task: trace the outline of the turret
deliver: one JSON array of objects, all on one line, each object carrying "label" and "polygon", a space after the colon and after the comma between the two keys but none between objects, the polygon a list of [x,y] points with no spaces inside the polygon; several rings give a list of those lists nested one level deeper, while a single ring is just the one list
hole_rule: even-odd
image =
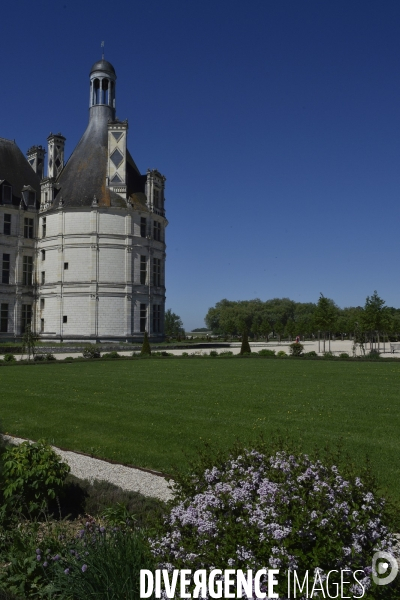
[{"label": "turret", "polygon": [[115,120],[115,94],[116,74],[113,66],[107,61],[103,59],[94,64],[90,73],[90,99],[89,103],[90,113],[90,119],[102,115],[106,116],[111,120]]},{"label": "turret", "polygon": [[47,177],[56,179],[61,172],[64,166],[64,157],[65,137],[60,134],[62,133],[54,134],[50,133],[49,137],[47,138],[48,144],[48,168]]}]

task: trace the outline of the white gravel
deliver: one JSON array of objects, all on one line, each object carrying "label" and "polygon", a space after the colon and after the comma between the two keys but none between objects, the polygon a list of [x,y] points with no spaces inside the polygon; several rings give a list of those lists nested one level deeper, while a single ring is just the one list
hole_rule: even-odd
[{"label": "white gravel", "polygon": [[[98,480],[105,480],[125,490],[129,491],[138,492],[146,496],[153,497],[166,501],[172,498],[172,481],[168,482],[164,477],[137,469],[118,464],[112,464],[108,462],[80,454],[69,451],[65,451],[53,446],[54,451],[71,467],[71,474],[81,479],[87,479],[91,481]],[[14,444],[19,444],[27,440],[11,436],[5,435],[4,438]]]}]

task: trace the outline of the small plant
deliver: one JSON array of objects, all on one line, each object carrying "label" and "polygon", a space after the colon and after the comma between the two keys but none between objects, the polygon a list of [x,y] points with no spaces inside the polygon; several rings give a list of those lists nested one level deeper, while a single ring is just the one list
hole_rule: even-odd
[{"label": "small plant", "polygon": [[209,356],[212,357],[216,357],[218,356],[218,352],[214,350],[211,350]]},{"label": "small plant", "polygon": [[303,356],[304,357],[318,357],[318,355],[316,351],[309,351],[311,352],[304,353]]},{"label": "small plant", "polygon": [[328,351],[323,353],[323,357],[326,359],[331,359],[335,358],[334,354],[333,353]]},{"label": "small plant", "polygon": [[24,512],[37,513],[43,504],[55,499],[62,491],[65,479],[70,471],[70,467],[61,461],[61,459],[48,444],[41,440],[36,443],[24,442],[17,446],[8,447],[2,458],[3,495],[6,505],[12,510],[19,508]]},{"label": "small plant", "polygon": [[290,355],[293,356],[302,356],[304,348],[304,345],[298,342],[295,342],[289,345],[290,351]]},{"label": "small plant", "polygon": [[41,354],[35,354],[33,358],[33,359],[35,362],[44,361],[45,359],[45,355]]},{"label": "small plant", "polygon": [[343,358],[344,359],[349,358],[349,354],[344,352],[339,354],[339,358]]},{"label": "small plant", "polygon": [[259,357],[260,356],[275,356],[276,354],[277,353],[273,350],[267,349],[263,349],[258,352]]},{"label": "small plant", "polygon": [[105,520],[112,526],[124,527],[128,525],[132,525],[136,520],[133,514],[130,513],[125,504],[121,503],[117,503],[108,507],[103,510],[100,516]]},{"label": "small plant", "polygon": [[97,345],[91,344],[86,344],[83,349],[83,357],[87,359],[93,359],[100,358],[100,352],[96,346]]},{"label": "small plant", "polygon": [[49,361],[53,361],[57,360],[55,356],[53,355],[55,354],[50,353],[46,353],[45,356],[45,360]]},{"label": "small plant", "polygon": [[281,350],[277,352],[276,356],[282,358],[287,357],[287,353],[285,351]]},{"label": "small plant", "polygon": [[121,355],[116,351],[111,351],[111,352],[103,354],[103,358],[110,359],[116,359],[121,358]]},{"label": "small plant", "polygon": [[4,361],[7,362],[14,362],[16,361],[16,357],[11,353],[6,353],[4,356]]},{"label": "small plant", "polygon": [[151,350],[150,343],[149,343],[147,331],[144,332],[144,337],[141,352],[140,354],[143,356],[144,355],[150,356],[151,354]]},{"label": "small plant", "polygon": [[220,352],[218,356],[221,357],[226,357],[233,356],[233,352],[231,351],[224,351]]},{"label": "small plant", "polygon": [[184,357],[185,357],[189,356],[188,352],[182,352],[181,356]]},{"label": "small plant", "polygon": [[66,361],[70,361],[74,360],[74,357],[69,356],[64,359]]}]

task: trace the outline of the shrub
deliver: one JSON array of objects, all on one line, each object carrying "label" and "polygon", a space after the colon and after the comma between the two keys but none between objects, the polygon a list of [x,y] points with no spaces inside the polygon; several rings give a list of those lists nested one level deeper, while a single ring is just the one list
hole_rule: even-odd
[{"label": "shrub", "polygon": [[[396,539],[389,531],[385,503],[357,477],[345,479],[335,465],[326,465],[303,454],[295,456],[285,451],[278,452],[270,457],[256,450],[245,450],[238,454],[231,455],[227,461],[219,463],[178,483],[175,501],[163,532],[152,540],[152,551],[161,568],[174,569],[201,569],[224,568],[256,570],[267,567],[280,569],[279,584],[275,590],[281,599],[287,597],[287,574],[289,570],[297,570],[302,581],[307,570],[311,575],[317,568],[323,581],[328,571],[347,569],[351,571],[364,570],[357,577],[368,591],[362,598],[393,600],[399,597],[400,581],[382,590],[370,581],[372,556],[377,549],[391,552]],[[344,587],[346,597],[360,597],[361,589],[353,580],[352,584]],[[331,583],[339,581],[334,572]]]},{"label": "shrub", "polygon": [[70,361],[74,360],[74,357],[68,356],[67,358],[66,356],[64,360],[66,361]]},{"label": "shrub", "polygon": [[364,358],[375,359],[379,359],[381,353],[376,350],[372,350],[364,356],[366,357]]},{"label": "shrub", "polygon": [[116,351],[111,351],[111,352],[103,354],[103,358],[110,359],[116,359],[121,358],[121,355]]},{"label": "shrub", "polygon": [[182,352],[181,356],[184,357],[185,357],[189,356],[188,352]]},{"label": "shrub", "polygon": [[267,349],[263,349],[258,352],[259,357],[260,356],[275,356],[276,354],[277,353],[273,350]]},{"label": "shrub", "polygon": [[6,353],[4,356],[4,361],[7,362],[15,362],[16,360],[15,356],[11,353]]},{"label": "shrub", "polygon": [[277,352],[276,356],[282,358],[287,356],[286,352],[285,352],[282,350],[281,350]]},{"label": "shrub", "polygon": [[245,330],[242,336],[242,339],[240,353],[242,355],[251,353],[251,350],[250,345],[248,339],[248,335],[247,330]]},{"label": "shrub", "polygon": [[290,355],[293,356],[302,356],[304,348],[304,345],[298,342],[295,342],[289,345],[290,351]]},{"label": "shrub", "polygon": [[333,353],[328,351],[323,353],[323,357],[326,359],[330,359],[335,358],[334,354]]},{"label": "shrub", "polygon": [[45,355],[41,354],[35,354],[33,358],[34,361],[36,362],[40,361],[44,361],[45,359]]},{"label": "shrub", "polygon": [[40,509],[43,504],[55,499],[62,491],[65,479],[70,470],[69,466],[61,461],[60,457],[55,453],[53,449],[42,440],[36,443],[24,442],[17,446],[7,447],[2,459],[3,467],[3,494],[4,500],[10,510],[20,509],[24,512],[35,513]]},{"label": "shrub", "polygon": [[87,359],[93,359],[100,358],[100,352],[96,346],[95,344],[86,344],[83,349],[83,357]]},{"label": "shrub", "polygon": [[53,361],[57,360],[55,356],[53,355],[55,354],[50,353],[46,353],[45,358],[48,361]]},{"label": "shrub", "polygon": [[140,354],[143,355],[151,355],[151,350],[150,343],[149,343],[147,331],[144,332],[144,337],[142,347]]},{"label": "shrub", "polygon": [[344,352],[339,354],[339,358],[349,358],[349,354]]},{"label": "shrub", "polygon": [[317,357],[318,355],[316,351],[309,351],[311,352],[304,353],[303,356],[306,357]]},{"label": "shrub", "polygon": [[218,352],[214,350],[211,350],[209,356],[212,357],[216,357],[218,356]]},{"label": "shrub", "polygon": [[231,351],[224,351],[220,352],[218,356],[220,357],[224,357],[233,356],[233,352]]}]

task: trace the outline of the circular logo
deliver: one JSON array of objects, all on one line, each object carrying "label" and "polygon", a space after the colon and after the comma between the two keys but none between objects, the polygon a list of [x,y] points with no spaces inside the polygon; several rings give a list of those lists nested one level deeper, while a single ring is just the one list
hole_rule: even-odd
[{"label": "circular logo", "polygon": [[372,564],[372,577],[374,582],[378,585],[387,585],[395,579],[398,573],[399,567],[396,558],[388,552],[380,551],[374,554]]}]

